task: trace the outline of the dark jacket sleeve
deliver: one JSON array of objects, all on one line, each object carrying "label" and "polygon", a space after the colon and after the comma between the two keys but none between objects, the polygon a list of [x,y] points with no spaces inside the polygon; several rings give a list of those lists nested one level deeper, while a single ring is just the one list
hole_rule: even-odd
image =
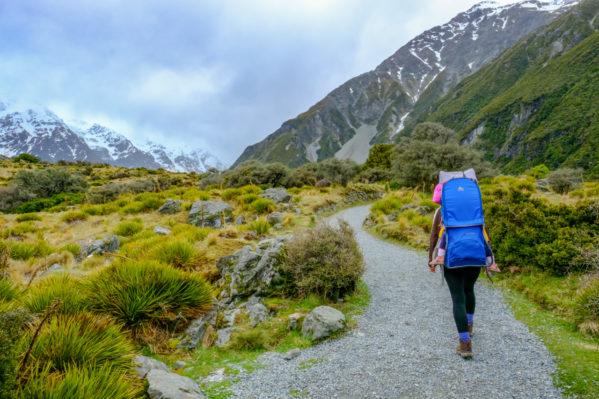
[{"label": "dark jacket sleeve", "polygon": [[431,262],[435,246],[439,237],[439,233],[441,226],[441,220],[442,222],[440,208],[438,208],[435,212],[433,220],[433,224],[431,229],[429,247],[429,262]]}]

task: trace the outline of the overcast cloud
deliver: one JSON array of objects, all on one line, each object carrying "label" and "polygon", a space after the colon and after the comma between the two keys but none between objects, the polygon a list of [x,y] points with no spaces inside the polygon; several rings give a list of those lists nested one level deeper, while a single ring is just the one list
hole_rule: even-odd
[{"label": "overcast cloud", "polygon": [[[274,131],[286,120],[298,115],[350,78],[373,69],[412,38],[425,30],[448,21],[478,2],[474,0],[190,0],[151,1],[147,0],[70,0],[0,1],[0,98],[44,104],[66,119],[101,123],[126,135],[139,145],[147,139],[169,144],[207,149],[229,165],[247,146],[261,140]],[[502,5],[516,1],[501,0]]]}]

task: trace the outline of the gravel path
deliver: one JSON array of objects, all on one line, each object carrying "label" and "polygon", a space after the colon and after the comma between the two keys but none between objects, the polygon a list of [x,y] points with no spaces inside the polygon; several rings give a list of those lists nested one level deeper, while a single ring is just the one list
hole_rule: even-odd
[{"label": "gravel path", "polygon": [[343,211],[336,215],[348,221],[354,229],[366,263],[365,280],[372,296],[371,305],[359,319],[358,327],[339,339],[328,341],[303,351],[299,357],[289,361],[284,361],[279,353],[266,353],[258,360],[267,367],[242,376],[231,388],[237,398],[465,398],[560,398],[560,393],[553,387],[551,374],[556,370],[551,355],[538,338],[531,334],[525,326],[516,320],[504,303],[500,292],[480,283],[476,285],[477,307],[473,345],[474,359],[469,361],[461,359],[455,352],[457,334],[451,312],[451,302],[446,285],[441,286],[439,273],[432,274],[427,269],[425,256],[417,252],[378,240],[361,229],[362,222],[369,211],[368,205]]}]

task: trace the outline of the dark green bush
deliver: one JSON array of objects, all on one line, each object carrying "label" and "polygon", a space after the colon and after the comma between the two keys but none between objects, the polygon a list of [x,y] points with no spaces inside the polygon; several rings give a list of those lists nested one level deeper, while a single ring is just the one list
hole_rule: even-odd
[{"label": "dark green bush", "polygon": [[18,188],[31,195],[32,199],[39,198],[44,198],[63,193],[83,192],[87,190],[88,184],[82,176],[74,173],[68,169],[60,168],[48,168],[33,171],[25,170],[19,170],[15,176],[14,181]]},{"label": "dark green bush", "polygon": [[561,168],[552,172],[547,175],[547,179],[548,183],[552,190],[556,192],[556,193],[565,194],[572,190],[572,189],[580,187],[582,183],[582,170],[578,169],[566,168]]},{"label": "dark green bush", "polygon": [[80,204],[84,202],[86,198],[86,193],[62,193],[60,194],[53,195],[47,198],[41,198],[21,203],[12,211],[15,213],[23,213],[38,212],[52,208],[58,205],[71,205]]},{"label": "dark green bush", "polygon": [[35,164],[40,163],[41,160],[37,157],[31,154],[26,153],[22,153],[12,158],[13,162],[20,162],[31,163]]},{"label": "dark green bush", "polygon": [[0,398],[14,398],[17,385],[17,369],[23,348],[22,345],[26,337],[27,323],[31,321],[31,316],[23,309],[0,311]]},{"label": "dark green bush", "polygon": [[363,259],[356,242],[351,228],[345,221],[339,220],[339,227],[334,227],[322,224],[297,236],[287,245],[285,259],[281,269],[290,277],[291,285],[291,291],[301,297],[311,294],[316,294],[329,299],[335,300],[353,292],[364,270]]},{"label": "dark green bush", "polygon": [[109,314],[126,325],[133,328],[142,328],[147,325],[168,323],[180,317],[193,318],[197,317],[203,313],[209,308],[212,301],[212,289],[201,277],[152,261],[143,261],[137,262],[129,261],[111,265],[88,280],[86,292],[92,311]]}]

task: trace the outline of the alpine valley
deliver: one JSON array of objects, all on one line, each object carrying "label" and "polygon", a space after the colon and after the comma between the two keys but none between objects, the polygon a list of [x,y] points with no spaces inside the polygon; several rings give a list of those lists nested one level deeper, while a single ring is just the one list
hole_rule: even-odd
[{"label": "alpine valley", "polygon": [[161,168],[172,171],[187,172],[204,172],[211,168],[224,169],[225,165],[213,155],[201,149],[186,151],[147,141],[143,146],[136,146],[129,139],[115,131],[97,124],[88,125],[84,123],[68,124],[53,112],[45,107],[38,105],[21,106],[10,102],[0,102],[0,155],[10,157],[23,153],[29,153],[49,162],[55,162],[60,160],[73,161],[81,160],[131,168],[142,167],[153,169]]},{"label": "alpine valley", "polygon": [[[500,159],[505,164],[513,158],[522,156],[522,146],[507,145],[511,150],[498,150],[509,137],[496,131],[509,128],[513,107],[504,114],[495,108],[493,120],[480,110],[534,68],[538,80],[543,78],[542,68],[553,59],[568,56],[575,46],[597,29],[598,20],[589,9],[596,8],[597,0],[530,0],[503,6],[493,1],[485,1],[458,15],[446,24],[432,28],[413,39],[384,61],[374,70],[347,81],[299,116],[283,123],[281,127],[262,141],[246,148],[234,165],[252,159],[268,162],[280,162],[290,166],[296,166],[309,162],[316,162],[333,157],[364,163],[373,144],[396,142],[418,122],[429,120],[442,122],[462,133],[463,143],[473,143],[489,152],[489,158]],[[522,122],[540,108],[540,103],[532,107],[517,108]],[[461,110],[456,100],[468,87],[468,97],[461,98],[459,104],[469,103],[467,112]],[[507,125],[495,122],[496,130],[484,127],[498,119],[507,117]],[[535,46],[535,51],[527,58],[528,44]],[[565,88],[561,87],[551,93],[563,93]],[[474,143],[475,136],[482,140]],[[543,160],[538,155],[534,160]]]}]

